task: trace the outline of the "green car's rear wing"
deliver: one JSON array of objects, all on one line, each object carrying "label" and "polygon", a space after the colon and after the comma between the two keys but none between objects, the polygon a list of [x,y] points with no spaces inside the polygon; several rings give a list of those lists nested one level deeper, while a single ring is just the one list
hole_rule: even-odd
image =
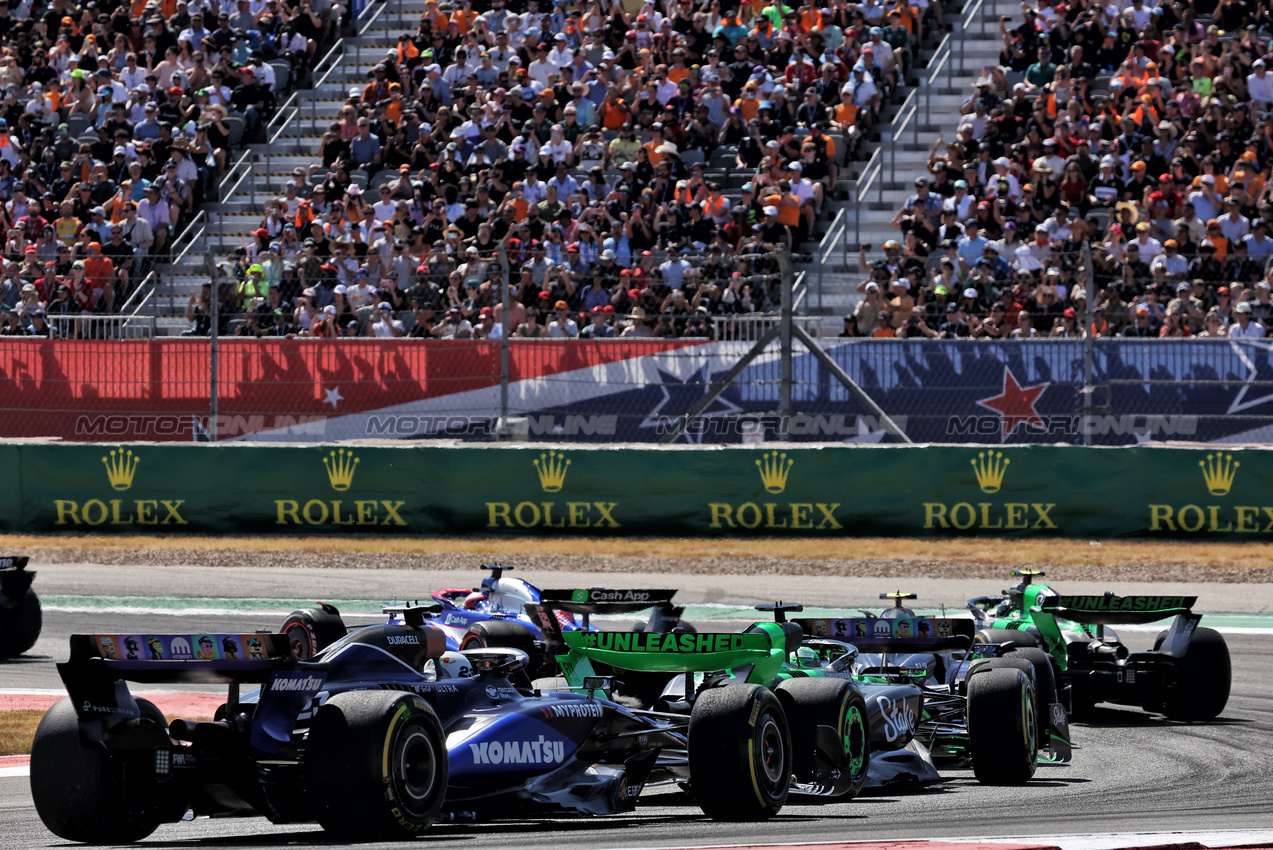
[{"label": "green car's rear wing", "polygon": [[[591,632],[575,631],[562,634],[570,653],[620,669],[650,672],[705,672],[720,671],[765,661],[773,650],[771,635],[762,632],[739,634],[710,633],[652,634],[641,632]],[[781,651],[785,657],[785,642]]]},{"label": "green car's rear wing", "polygon": [[623,589],[595,588],[545,589],[540,592],[540,602],[525,603],[527,618],[539,626],[545,637],[548,656],[556,656],[566,650],[561,639],[564,622],[555,615],[557,611],[581,615],[583,630],[590,629],[590,617],[595,614],[616,615],[627,614],[652,609],[645,631],[655,633],[668,633],[677,624],[684,609],[672,604],[675,589]]},{"label": "green car's rear wing", "polygon": [[1197,602],[1195,597],[1139,595],[1122,597],[1111,594],[1098,595],[1070,596],[1047,596],[1039,600],[1038,609],[1059,618],[1083,624],[1102,625],[1134,625],[1145,624],[1191,612],[1192,606]]},{"label": "green car's rear wing", "polygon": [[969,619],[922,617],[894,618],[857,617],[853,618],[802,618],[794,620],[809,637],[834,639],[856,646],[860,651],[876,653],[917,653],[940,652],[969,649],[973,641],[974,623]]}]

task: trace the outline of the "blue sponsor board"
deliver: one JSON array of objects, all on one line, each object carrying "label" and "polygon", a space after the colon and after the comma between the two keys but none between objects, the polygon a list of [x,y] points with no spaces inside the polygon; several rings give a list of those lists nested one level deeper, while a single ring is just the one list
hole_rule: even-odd
[{"label": "blue sponsor board", "polygon": [[[1085,348],[1082,340],[976,341],[831,340],[821,341],[828,354],[914,442],[1003,444],[1046,443],[1129,445],[1153,441],[1262,442],[1273,438],[1273,373],[1269,344],[1262,341],[1099,339],[1093,344],[1090,403],[1085,408]],[[777,438],[783,427],[793,442],[892,443],[880,419],[862,405],[811,355],[798,351],[793,359],[793,415],[785,421],[778,415],[780,378],[776,347],[772,347],[687,426],[678,443],[742,443]],[[553,404],[552,380],[544,382],[543,406],[529,411],[530,440],[596,442],[657,442],[667,435],[749,347],[743,343],[716,343],[667,355],[652,355],[636,380],[567,404]],[[606,422],[605,434],[569,426],[582,422]]]}]

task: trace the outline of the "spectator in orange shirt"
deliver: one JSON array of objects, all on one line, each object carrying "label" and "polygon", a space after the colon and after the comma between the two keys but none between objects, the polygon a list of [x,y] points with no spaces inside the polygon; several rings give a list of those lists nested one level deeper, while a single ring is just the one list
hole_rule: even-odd
[{"label": "spectator in orange shirt", "polygon": [[114,300],[114,265],[111,260],[103,255],[101,243],[94,241],[89,244],[88,255],[84,260],[85,276],[92,290],[101,290],[103,294],[103,302],[106,310],[111,311]]}]

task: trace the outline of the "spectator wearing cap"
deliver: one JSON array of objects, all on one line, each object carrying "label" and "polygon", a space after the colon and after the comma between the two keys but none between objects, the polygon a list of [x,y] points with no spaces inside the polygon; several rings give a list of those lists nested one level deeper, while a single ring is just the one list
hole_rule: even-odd
[{"label": "spectator wearing cap", "polygon": [[553,306],[553,317],[547,327],[547,336],[554,339],[565,338],[577,338],[579,333],[578,325],[569,315],[569,308],[567,302],[563,300],[557,300]]},{"label": "spectator wearing cap", "polygon": [[1233,309],[1233,320],[1228,329],[1228,337],[1232,339],[1262,339],[1266,334],[1265,326],[1258,321],[1254,319],[1252,305],[1248,302],[1244,301],[1237,304]]},{"label": "spectator wearing cap", "polygon": [[614,309],[611,305],[607,304],[603,306],[594,306],[587,312],[590,323],[580,330],[579,339],[591,339],[610,338],[615,336],[615,329],[609,322],[614,313]]},{"label": "spectator wearing cap", "polygon": [[1260,112],[1268,112],[1273,109],[1273,77],[1268,73],[1265,58],[1257,58],[1252,65],[1252,73],[1246,77],[1247,91],[1251,101],[1253,109]]}]

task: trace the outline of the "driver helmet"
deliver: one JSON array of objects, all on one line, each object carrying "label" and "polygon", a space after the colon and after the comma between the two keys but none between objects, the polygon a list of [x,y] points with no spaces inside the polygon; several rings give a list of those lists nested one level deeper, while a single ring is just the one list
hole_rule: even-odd
[{"label": "driver helmet", "polygon": [[818,653],[814,649],[807,647],[802,647],[796,651],[795,658],[795,666],[802,669],[815,668],[820,668],[822,663]]},{"label": "driver helmet", "polygon": [[448,651],[442,654],[436,661],[435,667],[438,680],[449,679],[471,678],[473,674],[473,669],[468,659],[459,652]]},{"label": "driver helmet", "polygon": [[483,592],[479,590],[475,590],[465,597],[463,603],[463,607],[467,610],[478,610],[479,606],[486,598]]}]

